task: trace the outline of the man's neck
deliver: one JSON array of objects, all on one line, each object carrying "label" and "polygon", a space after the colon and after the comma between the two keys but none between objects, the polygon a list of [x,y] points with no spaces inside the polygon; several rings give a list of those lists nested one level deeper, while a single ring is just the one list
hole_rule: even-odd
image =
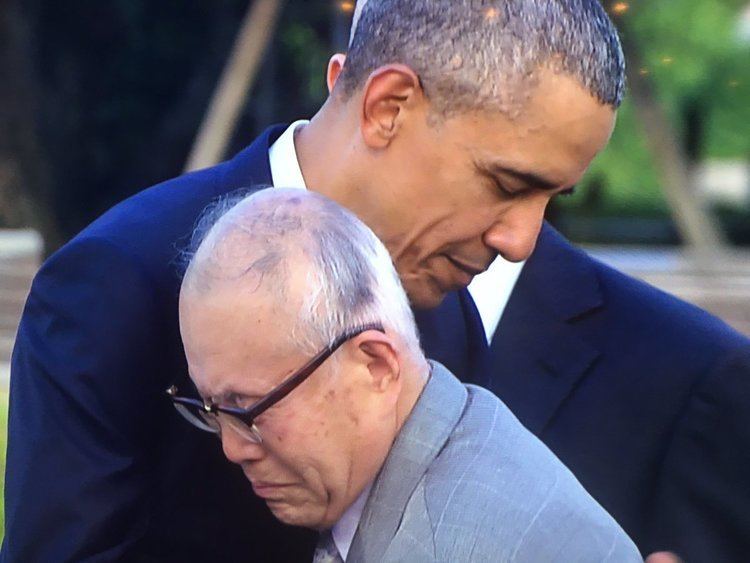
[{"label": "man's neck", "polygon": [[298,129],[295,135],[295,146],[299,164],[308,189],[320,193],[342,205],[351,209],[351,187],[357,180],[352,177],[351,165],[353,161],[350,141],[352,133],[346,130],[347,120],[340,115],[345,111],[330,106],[335,103],[329,100],[311,120],[310,123]]},{"label": "man's neck", "polygon": [[398,401],[397,412],[397,425],[396,436],[398,434],[414,408],[426,385],[430,377],[430,365],[423,356],[418,361],[412,362],[411,361],[406,364],[402,374],[404,378],[402,391]]}]

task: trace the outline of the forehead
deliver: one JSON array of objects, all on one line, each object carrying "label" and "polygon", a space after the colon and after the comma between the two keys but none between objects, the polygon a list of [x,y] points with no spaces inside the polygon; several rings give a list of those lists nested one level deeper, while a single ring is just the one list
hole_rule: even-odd
[{"label": "forehead", "polygon": [[484,163],[506,165],[511,169],[534,172],[559,185],[575,183],[593,159],[606,145],[611,135],[615,119],[615,111],[609,106],[602,104],[572,77],[549,70],[541,70],[534,84],[528,91],[521,111],[515,117],[499,112],[484,111],[460,115],[445,122],[447,136],[470,153],[472,158]]},{"label": "forehead", "polygon": [[264,291],[258,291],[248,294],[230,287],[203,293],[191,291],[181,293],[180,300],[180,328],[191,377],[202,395],[217,397],[230,394],[261,395],[281,380],[297,359],[288,336],[293,319]]}]

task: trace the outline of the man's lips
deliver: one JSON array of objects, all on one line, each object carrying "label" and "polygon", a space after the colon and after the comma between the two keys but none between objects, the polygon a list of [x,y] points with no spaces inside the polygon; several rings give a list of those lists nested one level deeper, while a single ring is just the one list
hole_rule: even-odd
[{"label": "man's lips", "polygon": [[258,497],[265,499],[270,499],[278,495],[279,491],[284,488],[290,486],[289,484],[282,484],[262,482],[251,482],[253,490]]},{"label": "man's lips", "polygon": [[477,267],[456,259],[450,256],[445,257],[458,269],[464,272],[472,277],[476,276],[484,272],[487,269],[483,267]]}]

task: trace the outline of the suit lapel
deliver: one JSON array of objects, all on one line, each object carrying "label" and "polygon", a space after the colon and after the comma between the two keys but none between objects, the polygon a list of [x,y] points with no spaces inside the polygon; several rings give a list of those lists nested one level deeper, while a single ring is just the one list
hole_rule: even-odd
[{"label": "suit lapel", "polygon": [[458,295],[466,325],[468,358],[467,365],[468,373],[462,376],[451,370],[462,382],[480,385],[486,385],[488,372],[489,348],[484,327],[478,310],[468,290],[464,288]]},{"label": "suit lapel", "polygon": [[380,561],[396,533],[403,517],[407,504],[419,482],[450,436],[461,417],[467,400],[467,391],[457,379],[440,364],[432,361],[432,374],[416,405],[397,437],[373,486],[361,517],[348,557],[354,561]]},{"label": "suit lapel", "polygon": [[[244,149],[223,165],[223,179],[217,183],[217,187],[236,186],[240,188],[253,188],[268,187],[272,185],[272,178],[268,153],[270,148],[286,129],[287,125],[276,125],[268,128],[250,145]],[[224,195],[222,192],[216,195]]]},{"label": "suit lapel", "polygon": [[566,399],[599,355],[599,351],[576,334],[575,321],[603,304],[597,276],[588,259],[578,250],[570,246],[555,230],[545,224],[536,251],[524,268],[499,325],[491,346],[491,380],[488,386],[505,402],[524,425],[536,434],[540,434],[553,416],[562,402]]},{"label": "suit lapel", "polygon": [[484,332],[479,315],[467,290],[449,293],[437,309],[415,311],[415,318],[420,334],[421,343],[427,357],[444,365],[461,381],[482,384],[477,375],[482,372],[481,367],[485,365],[484,359],[488,349]]}]

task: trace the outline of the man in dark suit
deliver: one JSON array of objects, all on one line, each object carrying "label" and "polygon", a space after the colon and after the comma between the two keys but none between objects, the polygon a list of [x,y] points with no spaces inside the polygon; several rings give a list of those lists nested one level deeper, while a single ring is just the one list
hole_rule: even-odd
[{"label": "man in dark suit", "polygon": [[217,560],[286,560],[310,553],[306,535],[276,526],[259,500],[248,493],[240,473],[226,468],[217,444],[188,432],[162,394],[166,387],[187,373],[177,327],[178,256],[180,245],[207,203],[228,193],[257,184],[275,184],[288,168],[297,168],[296,178],[356,212],[385,241],[414,306],[440,309],[418,315],[426,352],[466,379],[483,346],[475,311],[463,287],[499,253],[511,260],[527,259],[535,243],[546,204],[553,196],[570,188],[608,139],[623,90],[623,62],[615,31],[597,1],[513,2],[512,10],[471,0],[387,0],[362,11],[363,33],[357,32],[343,74],[339,58],[328,68],[332,97],[308,125],[266,130],[253,144],[227,163],[151,188],[113,208],[47,261],[35,279],[20,328],[13,358],[6,494],[6,533],[1,557],[6,561]]},{"label": "man in dark suit", "polygon": [[[535,251],[527,263],[504,267],[498,257],[499,275],[489,271],[471,284],[492,349],[480,383],[499,395],[527,427],[540,437],[574,472],[591,493],[620,522],[644,554],[667,550],[680,554],[688,561],[745,561],[750,548],[750,439],[750,341],[707,313],[603,265],[572,246],[548,224],[543,226]],[[366,2],[358,1],[354,28]]]}]

